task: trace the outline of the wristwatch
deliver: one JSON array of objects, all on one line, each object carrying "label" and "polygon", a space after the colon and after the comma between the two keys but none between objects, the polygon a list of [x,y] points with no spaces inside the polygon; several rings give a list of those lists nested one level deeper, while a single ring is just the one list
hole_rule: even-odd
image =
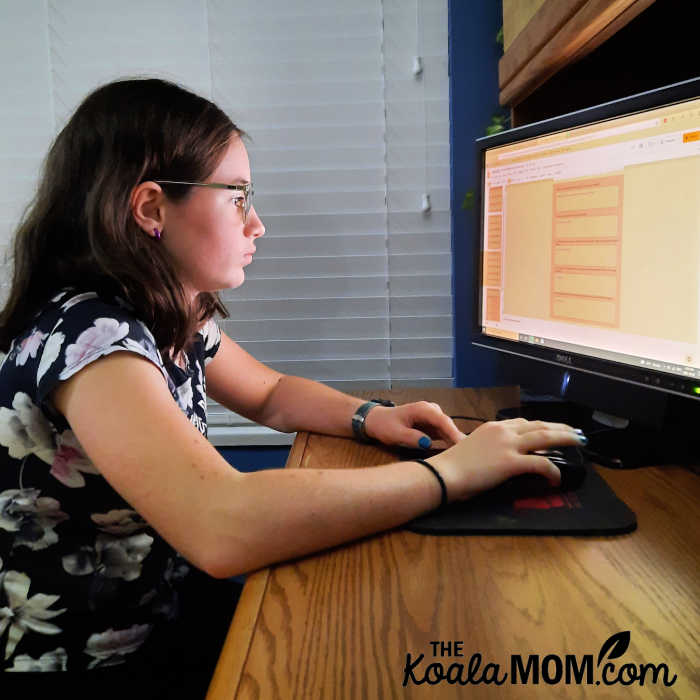
[{"label": "wristwatch", "polygon": [[392,401],[380,399],[372,399],[358,407],[352,418],[352,429],[356,439],[361,442],[368,443],[373,441],[366,435],[365,423],[366,417],[371,409],[378,405],[389,407],[395,407],[396,404]]}]

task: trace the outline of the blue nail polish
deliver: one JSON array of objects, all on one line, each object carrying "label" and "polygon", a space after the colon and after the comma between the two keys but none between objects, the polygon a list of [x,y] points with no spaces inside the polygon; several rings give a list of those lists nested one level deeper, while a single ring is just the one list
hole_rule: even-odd
[{"label": "blue nail polish", "polygon": [[583,445],[587,445],[588,443],[588,438],[584,435],[579,435],[578,438],[581,444]]},{"label": "blue nail polish", "polygon": [[431,439],[426,436],[422,436],[424,437],[421,437],[418,443],[421,448],[426,449],[430,448],[430,447],[432,443]]}]

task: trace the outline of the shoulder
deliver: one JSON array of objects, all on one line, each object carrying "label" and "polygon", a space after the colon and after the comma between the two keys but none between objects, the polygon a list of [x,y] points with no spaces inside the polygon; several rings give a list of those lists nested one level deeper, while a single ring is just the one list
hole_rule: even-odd
[{"label": "shoulder", "polygon": [[49,333],[53,336],[61,336],[80,345],[88,344],[95,349],[130,338],[143,344],[145,349],[157,353],[155,339],[151,331],[127,302],[117,297],[104,296],[92,291],[76,293],[70,290],[56,296],[52,301],[53,306],[44,312],[52,321]]},{"label": "shoulder", "polygon": [[59,317],[70,318],[97,316],[101,314],[109,314],[128,318],[134,321],[139,321],[132,306],[125,300],[117,296],[101,294],[96,291],[79,291],[71,289],[67,289],[56,295],[44,308],[43,314],[49,313]]},{"label": "shoulder", "polygon": [[152,332],[135,313],[127,302],[117,297],[105,296],[93,291],[65,290],[54,297],[38,315],[28,337],[36,339],[29,344],[36,345],[38,365],[36,369],[37,383],[43,396],[57,380],[65,380],[96,359],[118,351],[128,351],[142,356],[156,364],[165,375],[163,363]]}]

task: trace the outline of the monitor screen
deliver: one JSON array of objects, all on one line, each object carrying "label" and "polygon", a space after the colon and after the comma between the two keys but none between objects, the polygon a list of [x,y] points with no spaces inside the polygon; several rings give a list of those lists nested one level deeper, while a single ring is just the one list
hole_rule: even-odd
[{"label": "monitor screen", "polygon": [[481,189],[478,309],[479,328],[474,343],[700,400],[700,80],[694,80],[477,140],[482,185]]}]

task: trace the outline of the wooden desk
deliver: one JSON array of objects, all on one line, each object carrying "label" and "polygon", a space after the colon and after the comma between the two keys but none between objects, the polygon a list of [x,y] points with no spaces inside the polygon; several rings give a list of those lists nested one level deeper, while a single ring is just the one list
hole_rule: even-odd
[{"label": "wooden desk", "polygon": [[[451,698],[455,697],[700,698],[700,478],[681,468],[648,468],[629,472],[599,471],[638,516],[638,530],[626,535],[603,537],[427,536],[396,530],[296,561],[262,570],[248,577],[208,693],[208,700],[239,698]],[[426,658],[414,673],[420,679],[431,662],[468,664],[473,653],[483,655],[479,676],[488,662],[500,664],[500,675],[510,671],[510,654],[548,656],[593,655],[594,679],[600,678],[596,667],[599,649],[610,636],[628,630],[631,634],[629,648],[615,663],[614,679],[622,664],[666,663],[677,679],[673,686],[653,685],[605,686],[567,684],[511,685],[469,685],[402,685],[408,652],[414,662],[421,652]],[[286,468],[355,467],[396,461],[390,451],[341,439],[299,433]],[[434,390],[373,393],[403,402],[424,398],[437,401],[449,414],[493,417],[497,408],[518,403],[514,388]],[[433,658],[430,641],[463,641],[463,658]],[[549,659],[549,672],[556,674],[556,661]]]}]

